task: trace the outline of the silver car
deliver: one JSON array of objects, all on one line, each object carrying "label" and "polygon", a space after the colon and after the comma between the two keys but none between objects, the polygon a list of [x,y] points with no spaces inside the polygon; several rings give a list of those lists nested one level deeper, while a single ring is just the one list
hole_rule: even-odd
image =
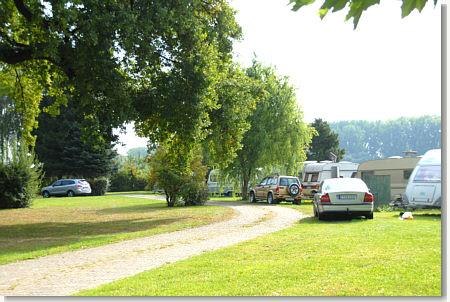
[{"label": "silver car", "polygon": [[91,188],[89,183],[84,179],[62,179],[55,181],[52,185],[42,188],[41,192],[43,197],[47,198],[51,196],[65,196],[72,197],[76,195],[84,195],[91,194]]},{"label": "silver car", "polygon": [[314,196],[313,207],[314,205],[314,215],[321,220],[328,214],[346,214],[350,216],[364,216],[368,219],[373,219],[374,199],[373,194],[369,192],[367,185],[360,179],[356,178],[334,178],[325,180],[320,184],[319,191]]}]

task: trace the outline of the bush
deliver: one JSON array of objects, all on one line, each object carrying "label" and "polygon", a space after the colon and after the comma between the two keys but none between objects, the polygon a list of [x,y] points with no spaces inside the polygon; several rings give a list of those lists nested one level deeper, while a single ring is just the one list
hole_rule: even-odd
[{"label": "bush", "polygon": [[138,191],[145,190],[147,184],[147,180],[143,177],[134,174],[129,171],[120,170],[112,175],[110,179],[110,191],[114,192],[129,191]]},{"label": "bush", "polygon": [[26,149],[26,147],[21,147],[20,149],[12,152],[17,152],[10,162],[4,163],[0,163],[0,209],[20,208],[29,207],[33,199],[39,191],[42,175],[41,165],[37,163],[33,154],[29,154]]},{"label": "bush", "polygon": [[103,178],[98,178],[94,179],[91,179],[87,180],[89,183],[91,187],[92,192],[91,195],[96,196],[100,196],[105,195],[108,189],[108,183],[107,179]]},{"label": "bush", "polygon": [[177,205],[191,205],[204,204],[208,197],[208,193],[205,183],[205,179],[207,168],[202,163],[202,155],[200,149],[194,150],[192,156],[187,156],[176,152],[177,148],[171,149],[163,145],[157,149],[156,153],[149,158],[150,166],[149,182],[150,186],[156,186],[164,189],[166,196],[167,205],[170,207]]},{"label": "bush", "polygon": [[204,205],[208,198],[209,197],[207,185],[203,182],[190,181],[186,183],[185,183],[182,188],[180,194],[186,206],[197,205]]}]

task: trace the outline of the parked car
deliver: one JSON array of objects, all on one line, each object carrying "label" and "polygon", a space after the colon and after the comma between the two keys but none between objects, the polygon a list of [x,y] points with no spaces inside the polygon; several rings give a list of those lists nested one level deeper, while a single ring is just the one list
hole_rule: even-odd
[{"label": "parked car", "polygon": [[41,192],[43,197],[47,198],[51,196],[65,196],[72,197],[76,195],[84,195],[91,194],[91,188],[89,183],[84,179],[62,179],[55,181],[52,185],[42,188]]},{"label": "parked car", "polygon": [[270,204],[278,203],[282,201],[289,201],[295,204],[301,204],[301,195],[302,189],[301,184],[298,178],[293,176],[282,176],[276,175],[272,176],[266,177],[257,185],[254,188],[250,189],[249,196],[251,202],[255,202],[259,200],[266,200]]},{"label": "parked car", "polygon": [[373,194],[369,192],[367,185],[361,179],[355,178],[330,178],[322,181],[317,192],[314,196],[313,204],[314,210],[314,216],[319,218],[321,221],[326,215],[339,214],[346,214],[350,216],[364,216],[368,219],[373,219],[374,199]]}]

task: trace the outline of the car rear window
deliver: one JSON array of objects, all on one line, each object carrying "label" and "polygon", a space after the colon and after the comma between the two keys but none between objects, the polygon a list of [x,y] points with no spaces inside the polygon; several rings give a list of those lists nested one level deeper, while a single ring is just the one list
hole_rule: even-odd
[{"label": "car rear window", "polygon": [[367,192],[368,190],[367,186],[362,180],[355,178],[344,178],[340,179],[332,180],[327,180],[323,182],[322,187],[322,192],[343,192],[347,191],[352,192]]},{"label": "car rear window", "polygon": [[282,177],[281,179],[280,177],[280,186],[289,186],[294,183],[299,184],[298,179],[294,178],[286,178]]}]

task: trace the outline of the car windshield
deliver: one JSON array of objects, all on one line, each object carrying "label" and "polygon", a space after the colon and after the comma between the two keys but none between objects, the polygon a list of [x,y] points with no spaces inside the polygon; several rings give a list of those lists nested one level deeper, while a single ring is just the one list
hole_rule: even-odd
[{"label": "car windshield", "polygon": [[423,182],[430,182],[441,181],[441,166],[420,166],[414,178],[414,181]]},{"label": "car windshield", "polygon": [[323,185],[322,186],[322,191],[325,192],[348,192],[346,191],[353,192],[367,192],[368,190],[367,186],[366,185],[362,180],[354,178],[344,178],[340,179],[331,179],[324,181]]},{"label": "car windshield", "polygon": [[289,186],[294,183],[298,184],[298,180],[295,178],[286,178],[282,177],[281,179],[280,177],[280,186]]}]

